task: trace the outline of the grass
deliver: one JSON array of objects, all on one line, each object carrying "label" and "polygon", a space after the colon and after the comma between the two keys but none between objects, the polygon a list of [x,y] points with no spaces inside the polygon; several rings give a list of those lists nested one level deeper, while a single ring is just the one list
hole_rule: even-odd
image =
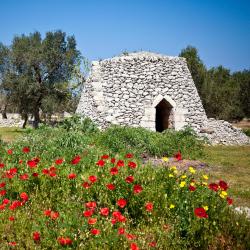
[{"label": "grass", "polygon": [[6,142],[11,142],[18,138],[19,137],[23,134],[25,130],[20,128],[14,127],[2,127],[4,128],[0,128],[0,136],[1,140],[5,141]]},{"label": "grass", "polygon": [[250,207],[250,146],[211,146],[205,148],[205,156],[201,159],[210,165],[209,171],[212,179],[217,180],[221,178],[225,179],[229,184],[233,195],[235,200],[235,204],[241,206],[246,206]]}]

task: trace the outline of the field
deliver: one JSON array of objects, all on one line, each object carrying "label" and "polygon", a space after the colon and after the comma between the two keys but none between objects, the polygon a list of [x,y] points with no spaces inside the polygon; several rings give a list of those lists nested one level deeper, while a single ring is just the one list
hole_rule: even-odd
[{"label": "field", "polygon": [[[248,249],[250,245],[249,222],[244,215],[234,214],[233,206],[249,206],[249,165],[249,146],[239,147],[202,147],[190,131],[174,132],[158,134],[141,129],[115,127],[100,133],[88,120],[79,125],[77,121],[66,121],[60,128],[51,128],[44,126],[37,130],[27,130],[23,132],[13,129],[2,129],[3,138],[7,143],[2,142],[0,156],[0,214],[1,218],[0,229],[0,248],[35,249],[113,249]],[[183,158],[197,159],[208,164],[208,168],[201,172],[192,167],[185,170],[177,170],[174,166],[167,168],[162,165],[169,160],[171,156],[177,164]],[[141,154],[156,156],[161,162],[158,167],[142,163]],[[171,152],[168,156],[165,152]]]}]

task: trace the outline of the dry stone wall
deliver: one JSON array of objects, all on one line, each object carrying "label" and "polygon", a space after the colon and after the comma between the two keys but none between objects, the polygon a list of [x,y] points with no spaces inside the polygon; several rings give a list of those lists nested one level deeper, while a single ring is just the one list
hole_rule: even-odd
[{"label": "dry stone wall", "polygon": [[[193,128],[196,132],[202,136],[207,136],[209,140],[213,140],[211,133],[201,132],[203,128],[209,128],[211,123],[207,118],[199,96],[190,73],[185,59],[180,57],[170,57],[148,52],[139,52],[120,56],[100,61],[93,61],[91,73],[84,86],[79,104],[76,113],[82,114],[94,120],[102,129],[112,124],[128,125],[136,127],[140,126],[152,130],[156,131],[156,108],[163,99],[172,109],[169,123],[177,130],[181,129],[187,125]],[[218,126],[213,130],[218,130]]]}]

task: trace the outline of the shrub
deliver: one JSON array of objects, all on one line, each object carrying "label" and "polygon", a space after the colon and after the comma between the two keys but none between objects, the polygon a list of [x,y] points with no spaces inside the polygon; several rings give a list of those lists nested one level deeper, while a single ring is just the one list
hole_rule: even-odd
[{"label": "shrub", "polygon": [[64,130],[65,128],[67,132],[68,131],[72,130],[86,133],[90,133],[97,132],[98,130],[97,125],[93,122],[92,122],[90,118],[86,118],[76,115],[73,116],[65,119],[64,120],[60,125]]},{"label": "shrub", "polygon": [[179,151],[187,158],[195,158],[199,156],[203,153],[203,143],[195,134],[190,128],[186,128],[183,130],[177,131],[171,130],[167,130],[162,133],[154,132],[148,130],[143,128],[136,128],[117,126],[112,126],[101,133],[97,139],[100,145],[104,146],[108,149],[114,152],[124,152],[128,150],[132,151],[138,155],[144,153],[155,156],[159,156],[168,155],[170,156]]}]

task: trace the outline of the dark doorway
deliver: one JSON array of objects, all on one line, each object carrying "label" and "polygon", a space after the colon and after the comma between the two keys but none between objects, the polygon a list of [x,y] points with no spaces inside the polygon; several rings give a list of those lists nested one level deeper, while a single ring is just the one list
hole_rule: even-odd
[{"label": "dark doorway", "polygon": [[173,126],[173,121],[172,116],[173,118],[172,112],[172,108],[171,104],[164,99],[155,107],[156,109],[156,120],[155,118],[156,126],[156,131],[161,132],[165,130],[165,129],[172,128]]}]

